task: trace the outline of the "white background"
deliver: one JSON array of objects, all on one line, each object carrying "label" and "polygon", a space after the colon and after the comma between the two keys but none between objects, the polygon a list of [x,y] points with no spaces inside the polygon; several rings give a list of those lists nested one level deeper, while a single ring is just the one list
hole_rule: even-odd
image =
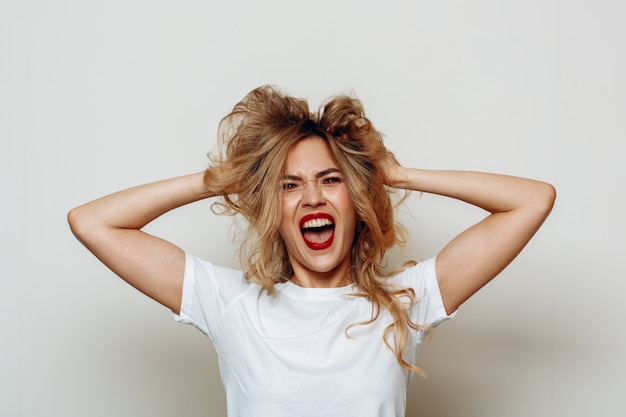
[{"label": "white background", "polygon": [[[246,92],[263,83],[277,84],[317,106],[328,95],[354,91],[402,163],[416,167],[493,171],[542,179],[555,185],[559,195],[553,214],[526,249],[504,273],[463,306],[456,319],[440,327],[419,358],[428,380],[415,379],[408,396],[409,416],[450,417],[625,416],[626,333],[624,329],[625,257],[626,44],[626,3],[620,0],[404,1],[153,1],[5,0],[0,2],[0,223],[0,415],[24,417],[225,416],[224,398],[212,346],[196,329],[174,323],[169,311],[130,288],[92,257],[72,236],[64,218],[71,207],[121,188],[204,169],[206,152],[212,149],[218,122]],[[213,216],[206,201],[173,212],[148,227],[191,252],[227,266],[235,263],[229,218]],[[454,201],[417,194],[408,201],[403,214],[413,238],[406,256],[418,259],[434,255],[451,237],[483,216],[479,210]]]}]

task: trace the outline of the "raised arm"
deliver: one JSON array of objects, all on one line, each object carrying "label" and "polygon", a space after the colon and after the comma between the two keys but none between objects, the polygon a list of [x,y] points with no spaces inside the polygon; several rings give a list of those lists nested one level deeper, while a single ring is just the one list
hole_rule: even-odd
[{"label": "raised arm", "polygon": [[216,195],[203,186],[203,172],[153,183],[132,188],[103,197],[73,209],[68,213],[68,221],[73,233],[94,255],[114,272],[135,288],[177,313],[180,309],[184,268],[184,251],[171,243],[146,233],[140,229],[159,216],[173,209],[195,201]]},{"label": "raised arm", "polygon": [[491,213],[484,219],[463,232],[446,245],[438,255],[436,263],[438,280],[447,312],[451,313],[477,291],[497,275],[516,257],[538,229],[551,211],[556,196],[555,189],[549,184],[524,178],[476,172],[440,171],[413,169],[400,166],[389,162],[387,169],[387,183],[393,187],[432,193],[458,199],[482,208]]}]

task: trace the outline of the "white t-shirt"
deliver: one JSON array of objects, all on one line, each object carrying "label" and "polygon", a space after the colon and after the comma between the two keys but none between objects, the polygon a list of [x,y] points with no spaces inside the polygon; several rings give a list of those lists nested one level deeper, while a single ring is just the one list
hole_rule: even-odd
[{"label": "white t-shirt", "polygon": [[[348,327],[371,318],[372,305],[366,298],[347,295],[357,291],[351,286],[336,288],[302,288],[290,282],[276,285],[277,294],[271,296],[257,284],[247,281],[241,271],[220,267],[187,254],[181,311],[175,320],[194,325],[211,339],[217,352],[222,381],[226,391],[228,415],[232,417],[294,417],[321,416],[396,417],[405,415],[406,391],[411,376],[397,361],[392,352],[382,341],[383,332],[390,322],[390,315],[384,310],[374,323]],[[447,319],[436,278],[434,257],[406,270],[390,279],[402,287],[413,287],[419,301],[410,311],[413,322],[434,326]],[[420,331],[414,331],[403,358],[414,363],[419,344],[426,335]]]}]

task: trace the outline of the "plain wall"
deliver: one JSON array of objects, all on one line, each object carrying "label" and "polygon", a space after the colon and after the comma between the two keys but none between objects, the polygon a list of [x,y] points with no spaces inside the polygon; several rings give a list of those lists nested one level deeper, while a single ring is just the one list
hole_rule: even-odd
[{"label": "plain wall", "polygon": [[[522,254],[496,279],[462,307],[457,317],[436,330],[432,343],[424,348],[419,362],[429,379],[415,378],[408,395],[409,416],[450,417],[626,416],[624,401],[626,334],[624,330],[626,169],[623,164],[626,141],[626,2],[605,0],[417,1],[137,1],[0,1],[0,225],[0,416],[40,417],[99,416],[225,416],[225,404],[214,352],[208,340],[194,328],[174,323],[170,312],[126,285],[91,256],[71,235],[65,219],[68,209],[99,196],[140,183],[202,170],[213,145],[218,122],[246,92],[261,84],[276,84],[318,106],[328,95],[354,91],[403,164],[421,168],[493,171],[545,180],[557,186],[558,200],[552,215]],[[147,227],[188,251],[224,265],[236,265],[229,218],[212,215],[206,201],[172,212]],[[421,259],[435,254],[448,240],[484,215],[479,210],[441,197],[413,195],[401,211],[412,237],[406,257]]]}]

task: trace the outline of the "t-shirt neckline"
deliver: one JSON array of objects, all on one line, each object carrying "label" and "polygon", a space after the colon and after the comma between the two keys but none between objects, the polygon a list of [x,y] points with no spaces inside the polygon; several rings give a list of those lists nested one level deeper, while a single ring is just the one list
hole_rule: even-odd
[{"label": "t-shirt neckline", "polygon": [[354,284],[338,287],[302,287],[297,285],[290,281],[284,282],[286,283],[277,284],[277,288],[282,294],[296,298],[316,299],[321,300],[336,299],[344,295],[357,293],[359,291]]}]

